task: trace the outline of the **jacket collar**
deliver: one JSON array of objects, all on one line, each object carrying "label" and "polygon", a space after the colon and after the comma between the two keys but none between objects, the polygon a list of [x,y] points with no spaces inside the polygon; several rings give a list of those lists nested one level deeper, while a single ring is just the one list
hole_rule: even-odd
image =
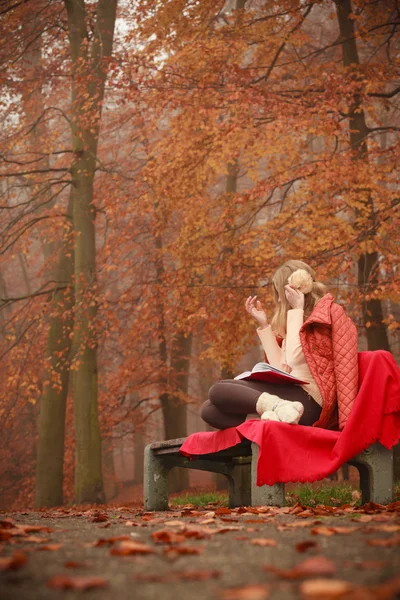
[{"label": "jacket collar", "polygon": [[318,323],[322,324],[331,325],[332,321],[331,314],[331,306],[334,301],[333,294],[327,293],[319,300],[312,311],[310,315],[303,324],[302,329],[310,324],[314,323]]}]

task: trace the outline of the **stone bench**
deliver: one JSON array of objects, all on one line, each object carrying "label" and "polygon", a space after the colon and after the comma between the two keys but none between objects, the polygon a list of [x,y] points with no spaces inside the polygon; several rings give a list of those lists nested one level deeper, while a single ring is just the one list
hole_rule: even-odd
[{"label": "stone bench", "polygon": [[[220,452],[204,455],[190,459],[180,454],[179,450],[186,438],[149,444],[145,449],[144,462],[144,510],[157,511],[168,510],[168,473],[173,468],[178,467],[208,471],[225,475],[229,482],[229,507],[270,505],[283,506],[285,501],[284,483],[272,485],[256,486],[256,479],[259,445],[244,439],[240,444]],[[387,449],[379,443],[375,443],[347,463],[354,466],[359,470],[362,504],[370,501],[385,505],[393,500],[393,451]]]}]

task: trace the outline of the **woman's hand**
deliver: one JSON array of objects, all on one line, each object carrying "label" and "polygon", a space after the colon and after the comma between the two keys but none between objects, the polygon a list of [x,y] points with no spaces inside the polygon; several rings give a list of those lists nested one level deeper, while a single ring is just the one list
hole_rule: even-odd
[{"label": "woman's hand", "polygon": [[260,301],[256,300],[257,296],[253,297],[249,296],[246,301],[245,306],[247,312],[254,318],[255,318],[261,327],[265,327],[268,325],[268,321],[267,316],[262,306]]},{"label": "woman's hand", "polygon": [[298,290],[289,285],[285,285],[285,295],[288,302],[293,309],[304,309],[304,294]]}]

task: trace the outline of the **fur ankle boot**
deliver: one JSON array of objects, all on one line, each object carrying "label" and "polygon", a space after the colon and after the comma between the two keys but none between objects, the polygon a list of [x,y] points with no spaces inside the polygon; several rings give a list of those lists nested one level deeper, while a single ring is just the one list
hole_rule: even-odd
[{"label": "fur ankle boot", "polygon": [[284,400],[275,395],[264,392],[259,397],[257,401],[256,408],[257,413],[261,415],[261,420],[277,420],[291,424],[298,424],[304,411],[303,405],[299,402],[295,401],[295,402]]}]

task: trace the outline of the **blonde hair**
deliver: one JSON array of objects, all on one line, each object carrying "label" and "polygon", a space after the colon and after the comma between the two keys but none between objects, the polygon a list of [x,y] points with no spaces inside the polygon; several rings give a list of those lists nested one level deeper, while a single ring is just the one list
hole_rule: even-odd
[{"label": "blonde hair", "polygon": [[276,271],[272,278],[276,310],[271,321],[272,329],[284,338],[286,334],[286,328],[287,312],[291,307],[287,301],[284,288],[288,284],[288,280],[291,274],[300,269],[304,270],[312,276],[312,288],[310,292],[305,294],[304,315],[305,319],[310,315],[316,303],[328,292],[328,288],[323,284],[316,281],[316,272],[307,264],[300,260],[288,260]]}]

